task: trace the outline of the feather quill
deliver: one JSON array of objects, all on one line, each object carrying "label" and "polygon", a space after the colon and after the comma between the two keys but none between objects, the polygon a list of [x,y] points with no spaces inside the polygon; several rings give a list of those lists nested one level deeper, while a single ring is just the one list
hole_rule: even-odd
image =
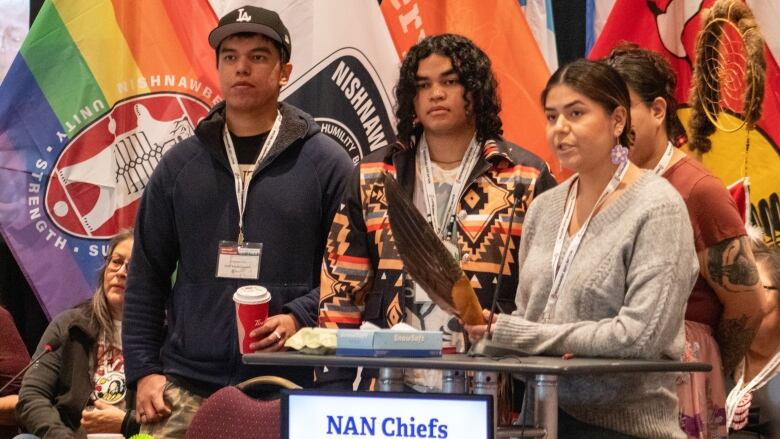
[{"label": "feather quill", "polygon": [[385,195],[387,199],[389,217],[394,240],[404,266],[415,282],[426,291],[433,302],[444,310],[459,317],[464,323],[472,325],[485,323],[477,296],[457,261],[453,257],[441,241],[431,226],[407,197],[398,183],[390,174],[384,173]]}]

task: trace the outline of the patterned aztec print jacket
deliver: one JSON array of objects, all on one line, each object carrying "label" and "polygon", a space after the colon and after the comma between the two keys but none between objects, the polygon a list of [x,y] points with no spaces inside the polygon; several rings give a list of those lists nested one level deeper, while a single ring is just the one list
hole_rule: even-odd
[{"label": "patterned aztec print jacket", "polygon": [[[335,216],[326,244],[321,280],[319,326],[334,328],[356,328],[365,320],[382,327],[389,327],[405,320],[403,265],[394,243],[384,192],[383,172],[394,175],[409,196],[413,195],[416,178],[416,148],[402,148],[396,144],[373,152],[360,162],[345,190],[342,204]],[[457,209],[457,238],[461,255],[460,264],[475,289],[483,308],[490,307],[505,244],[516,185],[524,185],[518,193],[525,194],[525,203],[518,203],[511,232],[511,241],[498,301],[501,310],[508,313],[514,310],[518,271],[517,251],[526,207],[536,196],[557,184],[544,161],[528,151],[506,141],[491,141],[486,144],[462,194]]]}]

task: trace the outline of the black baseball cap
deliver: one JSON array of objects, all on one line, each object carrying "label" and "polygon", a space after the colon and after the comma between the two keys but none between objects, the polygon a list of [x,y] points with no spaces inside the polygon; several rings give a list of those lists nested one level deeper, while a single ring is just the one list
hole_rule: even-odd
[{"label": "black baseball cap", "polygon": [[216,28],[211,31],[208,38],[209,44],[216,50],[225,38],[235,34],[247,32],[261,34],[279,43],[286,54],[288,61],[291,54],[291,41],[289,32],[277,13],[267,9],[248,5],[236,9],[228,13],[220,19]]}]

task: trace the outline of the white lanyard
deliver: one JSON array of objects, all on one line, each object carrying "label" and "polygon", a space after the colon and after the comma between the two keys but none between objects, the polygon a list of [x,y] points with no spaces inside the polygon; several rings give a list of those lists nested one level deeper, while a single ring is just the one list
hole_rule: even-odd
[{"label": "white lanyard", "polygon": [[737,372],[737,382],[735,386],[728,395],[726,404],[727,426],[731,425],[736,409],[739,403],[744,395],[764,385],[774,377],[780,367],[780,352],[777,352],[774,356],[768,363],[747,385],[744,381],[745,363],[745,359],[738,365]]},{"label": "white lanyard", "polygon": [[277,111],[277,115],[274,123],[261,149],[255,162],[252,166],[248,180],[244,182],[233,143],[226,123],[223,134],[223,139],[234,178],[236,195],[239,212],[239,229],[238,244],[244,244],[243,222],[243,218],[249,190],[250,183],[255,171],[259,165],[267,156],[279,133],[282,119],[281,113]]},{"label": "white lanyard", "polygon": [[674,148],[671,142],[668,142],[664,153],[659,162],[654,169],[654,173],[660,176],[665,172],[674,154]]},{"label": "white lanyard", "polygon": [[436,193],[433,178],[433,172],[429,149],[423,133],[419,141],[417,159],[421,177],[423,193],[425,199],[427,212],[427,219],[439,236],[444,239],[449,220],[454,217],[457,202],[470,174],[478,160],[481,149],[475,137],[472,138],[460,164],[456,179],[453,184],[444,212],[444,220],[439,224]]},{"label": "white lanyard", "polygon": [[592,218],[595,212],[605,200],[608,195],[615,191],[624,178],[630,162],[626,161],[619,166],[602,192],[584,223],[573,237],[559,265],[562,249],[573,214],[578,188],[578,177],[572,184],[568,195],[563,218],[558,231],[552,258],[553,282],[547,305],[544,312],[544,321],[548,320],[557,301],[559,293],[566,280],[575,256]]}]

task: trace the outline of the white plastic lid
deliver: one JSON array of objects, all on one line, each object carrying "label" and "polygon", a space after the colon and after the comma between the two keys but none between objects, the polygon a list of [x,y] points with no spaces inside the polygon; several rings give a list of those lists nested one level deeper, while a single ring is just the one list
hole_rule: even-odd
[{"label": "white plastic lid", "polygon": [[271,300],[271,295],[265,287],[257,285],[248,285],[239,288],[233,295],[233,299],[236,303],[247,304],[259,304],[267,302]]}]

